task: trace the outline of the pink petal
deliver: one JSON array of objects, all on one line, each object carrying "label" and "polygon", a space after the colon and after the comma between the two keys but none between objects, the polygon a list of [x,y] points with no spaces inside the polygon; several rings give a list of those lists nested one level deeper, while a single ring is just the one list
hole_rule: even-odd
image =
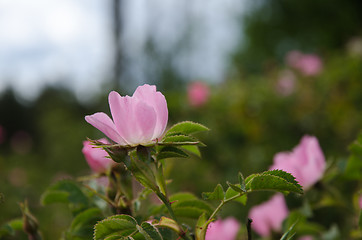
[{"label": "pink petal", "polygon": [[121,97],[117,92],[111,92],[109,96],[109,101],[112,114],[116,127],[118,131],[126,142],[131,145],[136,145],[142,143],[147,143],[151,141],[153,136],[156,122],[156,114],[154,109],[146,103],[141,101],[138,99],[129,96]]},{"label": "pink petal", "polygon": [[113,122],[105,113],[99,112],[92,115],[85,116],[85,120],[92,125],[101,131],[107,136],[114,141],[121,144],[125,144],[124,140],[122,138],[117,131],[115,126]]},{"label": "pink petal", "polygon": [[156,124],[156,114],[155,110],[144,102],[138,102],[136,106],[135,105],[134,113],[138,129],[138,134],[139,134],[136,138],[137,143],[147,143],[153,140],[153,136]]},{"label": "pink petal", "polygon": [[270,168],[270,170],[278,169],[289,173],[293,175],[300,184],[303,184],[303,177],[301,173],[301,170],[295,162],[295,157],[294,153],[284,152],[280,152],[282,153],[277,153],[274,157],[274,163]]},{"label": "pink petal", "polygon": [[253,221],[251,226],[258,234],[264,237],[269,236],[272,231],[280,232],[282,225],[282,223],[288,214],[288,210],[284,198],[282,194],[275,194],[270,200],[252,208],[250,211],[249,216]]},{"label": "pink petal", "polygon": [[305,154],[304,155],[307,160],[306,164],[305,164],[303,173],[304,177],[305,180],[306,178],[306,186],[304,187],[308,187],[314,184],[320,179],[321,179],[325,170],[326,164],[324,155],[321,149],[317,139],[316,137],[306,135],[302,139],[301,144],[303,144]]},{"label": "pink petal", "polygon": [[156,91],[156,86],[151,86],[147,84],[144,85],[139,87],[138,87],[134,93],[133,96],[141,101],[146,103],[151,106],[154,110],[156,114],[156,122],[153,137],[152,135],[152,140],[161,137],[167,125],[168,119],[168,113],[167,104],[166,100],[164,96],[161,92]]},{"label": "pink petal", "polygon": [[269,201],[270,205],[269,214],[270,212],[269,219],[269,223],[272,229],[276,232],[280,232],[282,228],[282,224],[284,220],[288,215],[288,209],[283,195],[281,194],[275,194]]},{"label": "pink petal", "polygon": [[122,97],[116,92],[112,91],[109,95],[109,103],[111,112],[116,128],[122,137],[127,143],[132,145],[133,141],[131,140],[132,136],[136,134],[135,131],[137,131],[134,117],[133,115],[132,98],[128,96]]},{"label": "pink petal", "polygon": [[235,219],[231,217],[228,218],[224,220],[216,220],[216,221],[209,224],[208,228],[206,233],[205,240],[221,240],[219,239],[226,240],[235,240],[235,239],[240,228],[240,223]]},{"label": "pink petal", "polygon": [[[98,148],[93,145],[88,141],[84,141],[83,143],[83,147],[82,152],[84,155],[88,164],[94,172],[100,172],[98,173],[104,172],[113,165],[116,163],[108,157],[108,153],[104,150],[102,148]],[[105,139],[103,138],[98,141],[105,143],[105,144],[110,143]]]},{"label": "pink petal", "polygon": [[249,216],[249,218],[253,220],[252,221],[251,226],[255,232],[257,232],[260,236],[265,237],[269,236],[271,232],[270,228],[264,215],[265,211],[265,206],[263,205],[253,207],[250,211]]}]

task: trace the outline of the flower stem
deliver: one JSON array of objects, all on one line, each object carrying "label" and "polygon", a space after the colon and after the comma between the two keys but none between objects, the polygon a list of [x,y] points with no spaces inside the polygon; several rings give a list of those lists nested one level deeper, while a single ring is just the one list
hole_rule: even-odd
[{"label": "flower stem", "polygon": [[89,186],[85,184],[82,184],[82,186],[83,186],[93,193],[94,194],[109,204],[113,207],[116,207],[115,203],[105,196],[99,193],[95,190]]},{"label": "flower stem", "polygon": [[220,203],[211,215],[208,220],[208,221],[213,219],[223,206],[227,203],[244,195],[245,194],[247,193],[245,192],[241,193],[240,193],[234,196],[227,199],[221,201]]}]

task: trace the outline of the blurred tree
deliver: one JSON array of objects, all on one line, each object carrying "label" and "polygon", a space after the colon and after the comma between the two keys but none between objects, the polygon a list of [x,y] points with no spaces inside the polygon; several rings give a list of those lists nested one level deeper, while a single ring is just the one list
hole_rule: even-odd
[{"label": "blurred tree", "polygon": [[286,52],[295,49],[310,52],[323,53],[331,49],[340,49],[351,38],[362,33],[362,1],[356,0],[341,1],[335,0],[331,1],[325,0],[320,0],[316,1],[310,0],[301,1],[295,0],[263,0],[253,2],[250,7],[251,11],[242,19],[244,28],[244,41],[239,45],[239,49],[234,56],[234,62],[236,66],[242,66],[243,70],[247,72],[259,72],[266,67],[273,63],[272,59],[282,60]]}]

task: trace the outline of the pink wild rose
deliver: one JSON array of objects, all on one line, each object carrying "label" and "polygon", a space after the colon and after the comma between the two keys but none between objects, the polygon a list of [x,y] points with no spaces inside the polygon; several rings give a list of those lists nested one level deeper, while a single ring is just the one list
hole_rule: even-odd
[{"label": "pink wild rose", "polygon": [[314,76],[319,74],[322,70],[323,65],[321,60],[320,57],[315,54],[304,54],[300,60],[299,59],[298,69],[306,76]]},{"label": "pink wild rose", "polygon": [[238,232],[240,228],[240,223],[235,219],[231,217],[228,218],[224,220],[217,220],[213,222],[210,223],[207,229],[205,240],[235,240]]},{"label": "pink wild rose", "polygon": [[292,51],[288,53],[286,57],[286,61],[289,66],[298,70],[304,75],[307,76],[313,76],[317,75],[322,71],[323,65],[321,58],[318,55],[314,54],[304,54],[298,51]]},{"label": "pink wild rose", "polygon": [[[93,145],[88,141],[84,141],[83,143],[83,147],[82,152],[84,155],[88,164],[93,171],[99,173],[105,172],[115,164],[116,164],[114,161],[107,157],[108,153],[104,150],[101,148],[96,147]],[[108,144],[109,142],[104,138],[97,140],[103,143]]]},{"label": "pink wild rose", "polygon": [[326,165],[325,158],[320,146],[316,137],[312,136],[305,135],[301,140],[299,144],[290,152],[283,152],[279,153],[274,156],[274,162],[270,169],[270,170],[277,169],[283,170],[292,174],[301,185],[306,189],[307,189],[321,179],[325,170]]},{"label": "pink wild rose", "polygon": [[85,117],[86,121],[104,133],[104,134],[117,143],[123,145],[133,145],[131,146],[150,143],[161,137],[166,127],[168,119],[168,112],[166,99],[162,93],[156,90],[156,86],[147,84],[138,87],[132,96],[120,96],[117,92],[113,91],[109,94],[109,104],[113,120],[104,113],[100,112]]},{"label": "pink wild rose", "polygon": [[190,104],[191,105],[195,107],[201,106],[205,104],[208,100],[210,92],[209,87],[209,86],[202,82],[197,81],[190,84],[189,83],[188,90],[188,100]]},{"label": "pink wild rose", "polygon": [[249,218],[253,220],[251,226],[260,236],[265,237],[270,236],[272,232],[280,232],[282,228],[282,223],[288,214],[288,209],[285,202],[284,198],[282,194],[275,194],[270,200],[252,208],[249,213]]}]

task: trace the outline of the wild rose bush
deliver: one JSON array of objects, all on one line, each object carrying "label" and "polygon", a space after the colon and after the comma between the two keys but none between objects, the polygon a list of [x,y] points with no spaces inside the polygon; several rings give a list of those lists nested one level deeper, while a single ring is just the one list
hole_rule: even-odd
[{"label": "wild rose bush", "polygon": [[[42,196],[42,204],[47,205],[57,203],[67,204],[74,220],[63,234],[62,239],[222,239],[239,239],[251,235],[250,224],[238,223],[236,219],[222,218],[221,211],[227,203],[234,202],[241,209],[257,205],[248,212],[252,227],[259,236],[286,239],[294,235],[299,238],[319,239],[324,237],[324,233],[338,237],[333,226],[329,229],[319,225],[313,217],[313,213],[319,210],[318,205],[329,198],[334,197],[321,182],[327,173],[325,158],[316,138],[309,136],[303,137],[300,144],[290,152],[283,152],[275,155],[274,162],[269,171],[249,175],[246,179],[239,172],[236,183],[219,184],[214,188],[202,194],[202,198],[186,192],[172,192],[168,189],[171,184],[165,171],[171,159],[180,159],[195,156],[200,157],[199,147],[205,146],[196,136],[200,132],[209,131],[205,126],[192,122],[181,122],[166,129],[168,114],[166,99],[154,86],[145,85],[137,88],[133,96],[122,96],[112,91],[109,96],[112,119],[102,112],[87,116],[85,120],[105,134],[111,140],[89,140],[84,142],[83,153],[90,167],[96,174],[78,178],[77,181],[63,180],[51,186]],[[30,239],[41,239],[41,227],[24,202],[22,206],[23,220],[11,221],[2,227],[0,236],[6,236],[23,227]],[[286,196],[279,193],[260,205],[248,201],[249,194],[267,190],[283,192]],[[358,163],[360,139],[352,149],[351,161],[347,168],[351,175],[358,175],[355,171]],[[286,172],[293,174],[306,191],[304,197],[300,196],[302,189],[292,175]],[[300,201],[304,202],[300,205],[288,206],[288,201]],[[360,233],[355,225],[355,232],[349,237],[358,239]],[[100,184],[99,178],[105,178],[108,180]],[[356,206],[358,197],[356,192]]]}]

